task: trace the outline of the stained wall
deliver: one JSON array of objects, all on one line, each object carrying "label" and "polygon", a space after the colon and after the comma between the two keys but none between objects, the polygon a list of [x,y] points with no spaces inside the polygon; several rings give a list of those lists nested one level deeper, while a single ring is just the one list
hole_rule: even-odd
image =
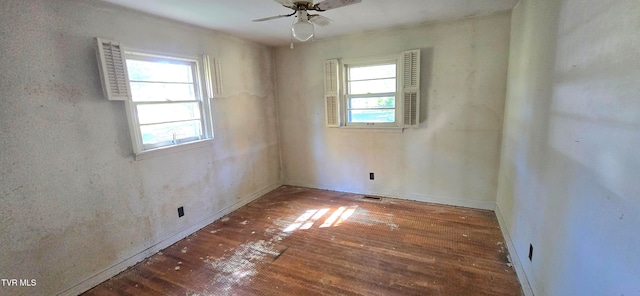
[{"label": "stained wall", "polygon": [[[276,114],[274,68],[272,50],[268,47],[207,30],[135,12],[98,1],[75,0],[61,1],[36,0],[18,1],[9,0],[0,3],[0,243],[0,279],[34,279],[38,282],[34,288],[1,288],[1,295],[51,295],[65,291],[70,294],[78,293],[200,227],[281,184]],[[221,58],[225,97],[213,101],[214,140],[207,146],[137,161],[134,157],[123,102],[108,101],[103,97],[94,48],[93,37],[103,37],[119,41],[132,48],[186,56],[208,54]],[[178,218],[177,209],[183,205],[186,216]]]},{"label": "stained wall", "polygon": [[[296,45],[294,50],[282,46],[276,50],[276,65],[279,123],[285,183],[327,189],[380,195],[493,209],[495,201],[505,93],[510,32],[510,11],[493,15],[357,34]],[[325,127],[324,95],[324,60],[336,58],[363,58],[394,54],[411,49],[421,49],[421,117],[419,127],[398,132]],[[369,180],[369,172],[375,173],[375,180]]]}]

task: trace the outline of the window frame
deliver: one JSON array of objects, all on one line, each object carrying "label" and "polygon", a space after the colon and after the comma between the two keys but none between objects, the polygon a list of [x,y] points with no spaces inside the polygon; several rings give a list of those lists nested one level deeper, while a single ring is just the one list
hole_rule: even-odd
[{"label": "window frame", "polygon": [[[213,127],[211,99],[206,95],[204,79],[206,74],[199,58],[190,56],[183,56],[172,54],[167,54],[129,48],[123,48],[125,60],[125,66],[128,60],[138,60],[156,62],[166,61],[172,63],[191,65],[191,71],[193,76],[194,100],[182,101],[174,101],[177,102],[198,102],[200,106],[200,115],[201,135],[196,139],[188,141],[184,140],[170,143],[144,145],[142,140],[141,125],[139,120],[137,106],[142,105],[158,104],[153,102],[136,102],[131,99],[125,101],[125,105],[134,152],[136,160],[152,157],[199,147],[209,144],[214,137]],[[131,89],[131,79],[129,78],[127,81]]]},{"label": "window frame", "polygon": [[[345,79],[345,60],[338,58],[324,60],[324,96],[325,118],[325,126],[329,128],[363,128],[367,130],[382,130],[393,131],[397,130],[402,131],[406,128],[420,128],[421,74],[421,49],[410,49],[400,53],[398,57],[398,64],[402,63],[400,69],[396,68],[398,72],[398,82],[401,87],[396,92],[401,95],[396,97],[396,104],[401,103],[400,105],[396,105],[397,110],[401,115],[396,121],[396,126],[388,127],[383,127],[374,123],[362,126],[346,125],[345,120],[345,93],[344,89]],[[358,59],[358,61],[374,61],[375,58]],[[346,60],[346,63],[356,63],[357,61],[353,60]]]},{"label": "window frame", "polygon": [[[341,73],[340,83],[343,91],[340,96],[340,109],[344,111],[340,113],[341,119],[344,124],[342,127],[351,128],[402,128],[401,118],[402,114],[402,101],[400,100],[402,83],[401,78],[401,61],[399,55],[385,55],[375,57],[344,59],[340,61]],[[350,98],[349,89],[349,69],[353,67],[373,66],[395,64],[396,71],[395,76],[396,83],[394,117],[394,122],[349,122],[349,102]],[[362,96],[362,94],[356,94],[354,97]],[[389,94],[387,93],[373,93],[376,94]]]}]

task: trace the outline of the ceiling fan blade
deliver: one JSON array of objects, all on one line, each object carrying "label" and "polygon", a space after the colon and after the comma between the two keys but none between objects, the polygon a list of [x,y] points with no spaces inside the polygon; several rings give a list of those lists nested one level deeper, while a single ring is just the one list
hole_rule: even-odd
[{"label": "ceiling fan blade", "polygon": [[326,0],[321,2],[314,5],[314,8],[319,11],[323,11],[337,8],[350,5],[355,4],[362,2],[362,0]]},{"label": "ceiling fan blade", "polygon": [[329,25],[332,21],[332,20],[323,16],[319,15],[315,14],[317,15],[309,15],[309,21],[314,24],[320,26],[325,26]]},{"label": "ceiling fan blade", "polygon": [[253,20],[253,22],[258,22],[271,20],[285,17],[292,16],[290,15],[279,15],[277,16],[267,17]]}]

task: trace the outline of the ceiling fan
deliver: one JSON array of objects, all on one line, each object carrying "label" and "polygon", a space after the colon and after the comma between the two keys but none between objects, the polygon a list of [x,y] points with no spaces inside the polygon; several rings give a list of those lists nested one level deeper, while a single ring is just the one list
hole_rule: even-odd
[{"label": "ceiling fan", "polygon": [[[314,34],[314,24],[321,26],[325,26],[329,24],[331,20],[318,14],[309,14],[308,11],[315,11],[320,12],[345,6],[362,2],[362,0],[326,0],[313,5],[313,0],[273,0],[286,7],[294,10],[294,12],[290,14],[280,15],[252,20],[255,22],[259,22],[296,15],[296,19],[292,27],[292,36],[298,40],[303,42],[312,38]],[[291,44],[293,48],[293,41]]]}]

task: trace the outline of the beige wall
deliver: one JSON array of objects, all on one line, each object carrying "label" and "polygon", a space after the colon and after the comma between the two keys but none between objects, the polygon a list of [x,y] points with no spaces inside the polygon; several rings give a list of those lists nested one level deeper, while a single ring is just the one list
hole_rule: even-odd
[{"label": "beige wall", "polygon": [[[515,247],[514,258],[519,259],[536,295],[638,295],[640,290],[640,153],[640,61],[638,57],[640,45],[640,4],[637,0],[613,1],[585,0],[522,0],[512,13],[512,33],[506,108],[498,194],[498,208],[504,218],[502,225],[512,239]],[[533,261],[527,258],[530,242],[534,246]]]},{"label": "beige wall", "polygon": [[[180,238],[280,183],[273,57],[271,48],[198,28],[134,12],[95,1],[9,0],[0,5],[0,240],[0,279],[37,279],[36,288],[0,288],[0,295],[52,295],[66,290],[99,273],[99,276],[68,292],[76,293],[102,280],[160,247]],[[134,160],[123,102],[106,101],[102,93],[92,39],[97,36],[118,40],[131,47],[183,55],[210,54],[221,58],[225,98],[213,101],[215,138],[209,146],[138,161]],[[176,209],[184,205],[186,216],[178,218]]]},{"label": "beige wall", "polygon": [[[510,22],[510,12],[494,15],[447,22],[373,32],[323,40],[296,46],[293,50],[283,47],[276,49],[276,68],[278,94],[279,122],[285,183],[336,190],[384,195],[426,201],[432,201],[493,209],[495,201],[503,108],[506,85]],[[418,47],[422,52],[422,110],[420,128],[397,133],[325,127],[323,95],[323,61],[332,58],[354,58],[393,54]],[[375,181],[369,181],[369,172],[375,172]]]},{"label": "beige wall", "polygon": [[[284,183],[492,209],[496,199],[502,223],[515,248],[511,255],[520,263],[536,295],[634,295],[640,291],[640,231],[640,190],[637,175],[640,170],[639,61],[640,4],[634,0],[608,1],[586,0],[524,0],[510,13],[359,34],[274,49],[191,26],[141,14],[95,1],[9,0],[0,5],[0,240],[2,246],[0,278],[37,279],[36,288],[1,288],[0,294],[32,294],[78,293],[281,183],[279,150],[282,154]],[[140,161],[134,161],[123,103],[103,99],[92,42],[96,36],[114,39],[136,48],[186,55],[210,54],[222,58],[224,97],[213,102],[216,137],[211,145]],[[422,50],[422,113],[420,127],[399,133],[324,127],[323,60],[331,58],[353,58],[390,54],[417,48]],[[532,263],[526,258],[530,242],[535,246]],[[184,205],[186,216],[178,220],[176,208]],[[376,180],[368,181],[368,172],[376,173]]]}]

